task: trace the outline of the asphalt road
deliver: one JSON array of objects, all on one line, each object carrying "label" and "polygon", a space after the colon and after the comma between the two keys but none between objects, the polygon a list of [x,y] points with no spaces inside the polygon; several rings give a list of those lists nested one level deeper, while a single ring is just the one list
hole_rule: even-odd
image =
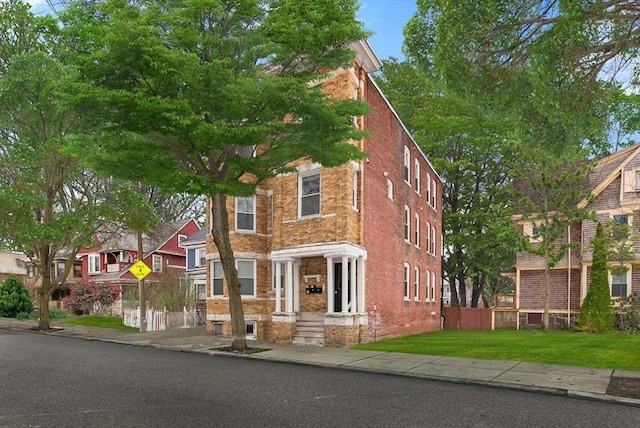
[{"label": "asphalt road", "polygon": [[0,330],[0,427],[351,427],[597,427],[636,427],[640,425],[640,408],[578,399],[361,372],[173,351]]}]

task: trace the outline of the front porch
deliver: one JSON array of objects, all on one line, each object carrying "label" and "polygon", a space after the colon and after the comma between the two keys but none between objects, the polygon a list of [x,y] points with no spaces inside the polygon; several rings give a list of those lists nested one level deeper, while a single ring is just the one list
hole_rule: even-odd
[{"label": "front porch", "polygon": [[[271,270],[274,281],[274,310],[271,316],[270,340],[281,343],[291,343],[342,347],[361,342],[368,329],[368,316],[365,309],[365,275],[366,251],[360,247],[347,243],[304,246],[274,251],[271,255]],[[321,267],[319,260],[325,260]]]}]

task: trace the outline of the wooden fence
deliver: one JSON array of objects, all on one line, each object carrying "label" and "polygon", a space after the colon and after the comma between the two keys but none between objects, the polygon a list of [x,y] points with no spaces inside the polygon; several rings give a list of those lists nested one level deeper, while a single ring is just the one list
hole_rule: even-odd
[{"label": "wooden fence", "polygon": [[445,318],[443,328],[445,330],[492,330],[492,309],[488,308],[471,308],[456,306],[451,307],[444,307],[443,314]]},{"label": "wooden fence", "polygon": [[[182,312],[170,312],[165,309],[161,310],[155,310],[152,308],[146,310],[147,326],[147,331],[157,331],[170,329],[194,327],[205,324],[205,315],[203,310],[194,308],[190,309],[184,307]],[[133,309],[123,309],[123,323],[128,326],[140,328],[140,307]]]}]

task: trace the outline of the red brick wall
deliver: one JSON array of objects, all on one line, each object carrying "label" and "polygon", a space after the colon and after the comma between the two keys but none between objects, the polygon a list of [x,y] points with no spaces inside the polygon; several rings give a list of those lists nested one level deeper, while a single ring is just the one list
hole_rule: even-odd
[{"label": "red brick wall", "polygon": [[[377,311],[378,316],[369,322],[369,333],[371,338],[375,330],[376,338],[437,330],[440,324],[441,232],[441,183],[437,183],[437,194],[436,211],[427,205],[426,176],[429,172],[432,180],[438,179],[374,85],[369,83],[366,89],[366,101],[371,107],[371,114],[365,118],[365,127],[372,133],[363,146],[369,157],[364,166],[364,242],[368,253],[367,268],[367,295],[366,308],[371,315]],[[437,258],[426,253],[426,226],[427,220],[436,227]],[[436,282],[436,298],[434,303],[426,302],[426,270],[435,272]],[[411,245],[404,241],[405,204],[411,208]],[[404,300],[404,263],[410,264],[410,301]],[[410,185],[404,181],[404,146],[410,147]],[[414,185],[414,159],[420,160],[421,182],[421,194],[416,193]],[[420,292],[419,301],[414,301],[414,266],[420,267]],[[420,248],[416,248],[414,240],[414,213],[420,215]],[[393,201],[387,198],[387,179],[393,182]]]}]

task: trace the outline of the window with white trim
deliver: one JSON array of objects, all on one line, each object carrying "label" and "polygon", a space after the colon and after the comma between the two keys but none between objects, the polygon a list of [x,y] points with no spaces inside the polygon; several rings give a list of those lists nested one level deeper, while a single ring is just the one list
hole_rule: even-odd
[{"label": "window with white trim", "polygon": [[431,247],[432,255],[436,256],[437,255],[436,236],[436,231],[435,226],[432,226],[431,233]]},{"label": "window with white trim", "polygon": [[352,177],[352,206],[356,211],[358,208],[358,201],[359,179],[359,175],[358,170],[354,169]]},{"label": "window with white trim", "polygon": [[420,194],[421,190],[420,185],[420,164],[418,159],[414,159],[414,181],[415,189],[416,193]]},{"label": "window with white trim", "polygon": [[430,222],[427,222],[426,225],[426,252],[427,254],[431,254],[431,226]]},{"label": "window with white trim", "polygon": [[193,286],[194,284],[194,288],[196,299],[199,300],[205,300],[206,298],[206,281],[202,280],[195,280]]},{"label": "window with white trim", "polygon": [[212,269],[211,276],[211,296],[223,296],[223,281],[224,275],[223,268],[221,262],[217,261],[211,261],[211,268]]},{"label": "window with white trim", "polygon": [[436,180],[434,179],[431,184],[432,184],[432,192],[431,190],[432,201],[431,205],[435,211],[436,209],[437,211],[436,196]]},{"label": "window with white trim", "polygon": [[195,267],[204,267],[206,264],[206,249],[204,248],[196,248],[195,251],[195,258],[194,263],[195,261]]},{"label": "window with white trim", "polygon": [[410,184],[410,151],[408,147],[404,145],[404,179],[406,183]]},{"label": "window with white trim", "polygon": [[436,294],[435,290],[436,284],[435,272],[431,272],[431,300],[433,303],[436,299]]},{"label": "window with white trim", "polygon": [[163,271],[163,263],[162,256],[160,255],[153,255],[152,258],[152,271],[155,272],[159,273]]},{"label": "window with white trim", "polygon": [[405,300],[409,300],[410,287],[410,267],[408,263],[404,263],[404,298]]},{"label": "window with white trim", "polygon": [[393,200],[393,182],[389,179],[387,179],[387,196],[389,200]]},{"label": "window with white trim", "polygon": [[236,260],[236,266],[238,273],[238,280],[240,283],[240,291],[242,296],[254,296],[254,298],[256,294],[255,273],[255,260]]},{"label": "window with white trim", "polygon": [[100,255],[98,254],[89,254],[88,257],[88,272],[90,275],[99,274],[101,270],[100,267]]},{"label": "window with white trim", "polygon": [[256,340],[257,338],[257,328],[256,321],[246,321],[245,319],[246,339],[252,340]]},{"label": "window with white trim", "polygon": [[299,176],[299,217],[315,216],[320,214],[320,191],[321,187],[320,178],[320,171],[316,169],[309,173],[301,174]]},{"label": "window with white trim", "polygon": [[255,232],[255,195],[247,197],[235,197],[235,227],[236,231],[249,232]]},{"label": "window with white trim", "polygon": [[430,173],[427,173],[426,178],[426,199],[427,205],[431,206],[431,177]]},{"label": "window with white trim", "polygon": [[414,280],[415,278],[414,287],[414,299],[415,301],[419,301],[419,283],[420,271],[418,266],[417,265],[414,269]]},{"label": "window with white trim", "polygon": [[410,243],[411,236],[410,233],[410,209],[409,207],[405,205],[405,217],[404,232],[404,236],[405,242]]},{"label": "window with white trim", "polygon": [[628,271],[620,274],[610,274],[610,284],[611,298],[619,298],[626,297],[631,294],[630,291],[630,286],[629,288],[631,270],[629,269]]},{"label": "window with white trim", "polygon": [[414,240],[416,248],[420,248],[420,219],[419,214],[415,213],[414,233]]},{"label": "window with white trim", "polygon": [[426,280],[425,284],[426,300],[427,302],[430,301],[431,297],[431,289],[430,285],[431,281],[430,282],[431,276],[430,278],[430,273],[427,269],[425,277]]}]

